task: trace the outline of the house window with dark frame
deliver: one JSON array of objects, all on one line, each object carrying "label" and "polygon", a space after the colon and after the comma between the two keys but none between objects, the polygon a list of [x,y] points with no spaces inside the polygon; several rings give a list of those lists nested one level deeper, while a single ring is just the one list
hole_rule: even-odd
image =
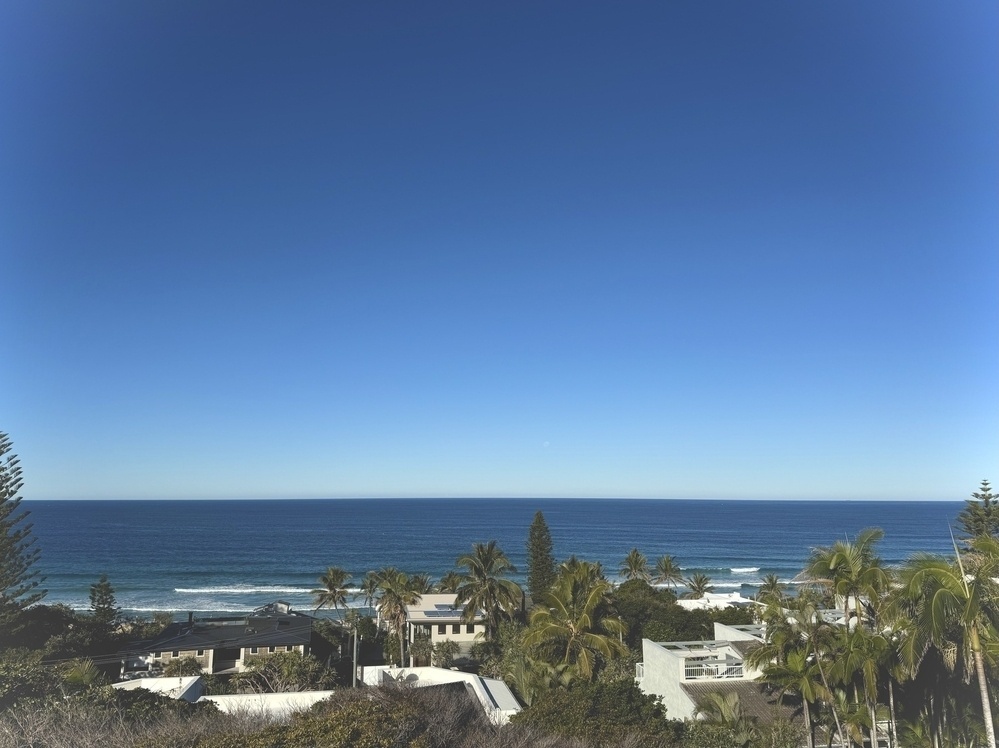
[{"label": "house window with dark frame", "polygon": [[178,652],[180,651],[172,651],[171,653],[171,657],[174,658],[178,658],[180,653]]},{"label": "house window with dark frame", "polygon": [[475,625],[473,624],[466,624],[466,634],[474,634],[475,632]]},{"label": "house window with dark frame", "polygon": [[200,649],[198,650],[197,651],[197,656],[200,657],[205,655],[205,651],[204,649]]},{"label": "house window with dark frame", "polygon": [[251,647],[250,650],[251,654],[258,654],[258,647]]},{"label": "house window with dark frame", "polygon": [[438,635],[442,635],[446,634],[446,624],[438,624],[437,629],[437,633]]},{"label": "house window with dark frame", "polygon": [[162,657],[162,652],[153,652],[152,656],[153,656],[154,659],[158,659]]},{"label": "house window with dark frame", "polygon": [[461,625],[459,624],[453,624],[452,627],[452,634],[460,634]]},{"label": "house window with dark frame", "polygon": [[276,647],[274,646],[269,646],[268,648],[268,652],[271,653],[275,653],[276,649]]},{"label": "house window with dark frame", "polygon": [[292,645],[286,645],[285,647],[285,651],[290,652],[291,652],[294,650],[294,646]]}]

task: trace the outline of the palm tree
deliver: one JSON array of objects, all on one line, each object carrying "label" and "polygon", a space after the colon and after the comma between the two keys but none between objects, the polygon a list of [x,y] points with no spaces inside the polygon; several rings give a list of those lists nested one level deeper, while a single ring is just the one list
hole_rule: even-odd
[{"label": "palm tree", "polygon": [[378,611],[382,618],[388,622],[391,628],[398,637],[400,650],[400,666],[405,666],[405,649],[407,616],[406,607],[414,604],[419,600],[420,594],[413,577],[393,567],[388,567],[377,572],[379,594],[378,601]]},{"label": "palm tree", "polygon": [[347,608],[347,600],[348,584],[352,578],[347,571],[339,567],[330,566],[318,579],[320,587],[311,591],[316,603],[316,611],[324,607],[329,607],[336,611],[341,607]]},{"label": "palm tree", "polygon": [[437,582],[436,589],[442,593],[456,593],[462,582],[462,577],[456,571],[449,571]]},{"label": "palm tree", "polygon": [[601,562],[589,562],[584,560],[578,559],[575,555],[571,555],[568,559],[559,565],[558,574],[568,574],[585,576],[594,581],[605,579]]},{"label": "palm tree", "polygon": [[850,600],[853,598],[858,627],[863,621],[861,596],[875,597],[886,592],[890,585],[890,577],[875,552],[875,544],[883,538],[884,532],[877,528],[869,528],[861,531],[854,542],[847,540],[835,542],[832,546],[814,548],[804,574],[806,578],[824,587],[831,593],[843,597],[844,624],[849,624]]},{"label": "palm tree", "polygon": [[763,604],[768,604],[773,603],[778,605],[783,601],[784,595],[784,586],[780,581],[776,574],[767,574],[764,578],[756,596],[756,602]]},{"label": "palm tree", "polygon": [[379,579],[378,572],[372,571],[368,571],[360,584],[360,589],[364,596],[365,602],[365,606],[369,609],[373,607],[374,601],[378,595],[379,585]]},{"label": "palm tree", "polygon": [[614,586],[601,576],[597,565],[576,560],[572,565],[563,564],[550,591],[544,594],[541,605],[532,612],[529,626],[524,636],[524,645],[538,653],[541,659],[557,669],[563,667],[588,680],[592,679],[598,655],[609,659],[626,654],[627,649],[621,640],[627,628],[623,620],[612,612],[609,599]]},{"label": "palm tree", "polygon": [[672,555],[663,555],[657,559],[654,571],[653,581],[657,584],[663,584],[675,589],[680,584],[683,582],[682,570],[676,560]]},{"label": "palm tree", "polygon": [[813,594],[805,590],[792,601],[788,601],[790,617],[788,624],[793,634],[800,643],[807,658],[814,663],[821,680],[823,688],[823,698],[827,699],[837,734],[842,737],[844,733],[828,672],[830,661],[835,661],[835,643],[837,632],[835,628],[823,619]]},{"label": "palm tree", "polygon": [[415,574],[410,577],[410,590],[421,596],[429,593],[433,591],[434,586],[429,575],[425,574]]},{"label": "palm tree", "polygon": [[714,588],[709,577],[700,573],[696,573],[683,581],[688,591],[681,596],[686,599],[701,599],[706,594],[714,591]]},{"label": "palm tree", "polygon": [[[901,607],[912,620],[912,630],[904,652],[916,668],[931,644],[943,652],[955,647],[976,675],[989,748],[996,748],[996,739],[991,710],[984,660],[985,645],[995,640],[999,629],[999,587],[993,578],[999,575],[999,540],[985,535],[969,540],[968,566],[955,546],[956,556],[954,562],[927,554],[918,554],[909,561],[900,574],[901,584],[892,597],[893,607]],[[951,636],[953,628],[959,635]]]},{"label": "palm tree", "polygon": [[879,632],[869,631],[858,626],[852,633],[845,630],[839,631],[839,641],[835,647],[837,657],[831,669],[833,676],[845,687],[853,686],[855,702],[860,705],[862,701],[867,710],[867,721],[870,726],[870,742],[872,746],[878,745],[876,712],[879,680],[881,673],[880,663],[885,659],[885,650],[890,646],[887,638]]},{"label": "palm tree", "polygon": [[810,705],[821,699],[828,700],[830,695],[823,685],[819,675],[816,661],[808,656],[807,651],[803,648],[796,648],[787,652],[782,661],[774,661],[764,667],[762,673],[763,680],[777,689],[780,697],[790,690],[801,697],[807,737],[808,748],[814,748],[814,728]]},{"label": "palm tree", "polygon": [[485,635],[488,640],[492,640],[498,631],[501,617],[511,618],[522,598],[522,591],[516,583],[503,577],[509,572],[515,573],[516,569],[494,540],[486,544],[473,544],[473,552],[457,559],[457,566],[466,568],[468,573],[462,576],[462,583],[457,590],[456,605],[465,605],[463,617],[468,622],[473,621],[480,610],[485,616]]},{"label": "palm tree", "polygon": [[647,582],[651,582],[651,577],[646,556],[640,552],[637,548],[633,548],[629,552],[622,563],[620,571],[622,576],[627,580],[639,580]]},{"label": "palm tree", "polygon": [[87,689],[96,685],[101,685],[107,682],[106,677],[91,659],[72,659],[63,672],[63,682],[67,685],[79,690]]},{"label": "palm tree", "polygon": [[[826,673],[830,663],[835,632],[819,615],[813,591],[805,589],[795,598],[768,602],[762,616],[766,626],[766,637],[764,643],[749,652],[745,659],[750,667],[762,667],[762,678],[777,689],[780,698],[789,691],[795,692],[802,698],[808,736],[809,748],[813,748],[816,717],[809,706],[821,702],[831,703],[834,697]],[[838,718],[834,710],[833,716],[839,732]]]},{"label": "palm tree", "polygon": [[754,737],[756,719],[743,713],[738,692],[732,691],[724,694],[715,692],[706,694],[699,702],[695,710],[695,715],[701,715],[707,723],[722,725],[730,730],[736,746],[742,747],[750,744]]}]

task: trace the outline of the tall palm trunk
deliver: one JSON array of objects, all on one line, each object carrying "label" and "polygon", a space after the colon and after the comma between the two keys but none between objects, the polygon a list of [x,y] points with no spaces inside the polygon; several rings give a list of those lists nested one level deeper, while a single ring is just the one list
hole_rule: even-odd
[{"label": "tall palm trunk", "polygon": [[940,748],[940,735],[941,731],[937,714],[936,701],[936,688],[934,685],[930,695],[929,714],[929,719],[933,742],[933,748]]},{"label": "tall palm trunk", "polygon": [[897,748],[898,744],[897,727],[897,719],[895,707],[894,688],[894,679],[889,675],[888,687],[889,695],[890,725],[890,734],[891,748]]},{"label": "tall palm trunk", "polygon": [[405,616],[401,616],[398,622],[398,632],[400,648],[400,667],[402,668],[406,667],[405,656],[406,625],[406,620]]},{"label": "tall palm trunk", "polygon": [[868,705],[871,721],[871,728],[870,732],[872,748],[877,748],[878,744],[878,738],[876,716],[876,708],[874,702],[868,699]]},{"label": "tall palm trunk", "polygon": [[971,631],[971,642],[974,658],[983,711],[983,716],[989,748],[997,748],[996,739],[988,691],[988,684],[986,679],[983,659],[977,626],[972,626]]},{"label": "tall palm trunk", "polygon": [[[816,657],[816,663],[818,667],[823,684],[828,694],[832,695],[832,691],[830,687],[821,663],[821,658],[813,643],[813,651]],[[841,745],[843,742],[843,732],[835,706],[830,700],[830,710],[836,725],[837,735]]]},{"label": "tall palm trunk", "polygon": [[803,709],[803,714],[806,728],[807,744],[807,748],[815,748],[814,743],[814,728],[812,724],[809,707],[808,700],[802,697]]}]

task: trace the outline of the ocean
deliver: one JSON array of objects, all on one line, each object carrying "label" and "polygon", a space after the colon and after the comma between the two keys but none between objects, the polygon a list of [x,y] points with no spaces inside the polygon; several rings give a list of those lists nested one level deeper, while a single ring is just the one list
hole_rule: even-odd
[{"label": "ocean", "polygon": [[367,571],[389,566],[439,579],[477,542],[496,540],[519,570],[514,579],[524,582],[527,532],[536,510],[542,510],[552,533],[556,558],[576,557],[602,563],[609,577],[615,580],[623,558],[635,546],[653,563],[660,554],[675,555],[687,576],[700,571],[710,577],[718,592],[738,591],[751,596],[766,573],[789,581],[802,569],[811,548],[854,536],[865,527],[880,527],[886,532],[878,551],[887,564],[899,564],[917,551],[952,553],[949,531],[963,505],[959,502],[632,500],[628,499],[372,499],[286,500],[112,501],[24,501],[41,556],[37,567],[45,576],[46,604],[63,603],[80,610],[89,607],[89,586],[107,573],[121,607],[131,614],[245,612],[280,598],[303,610],[313,607],[310,591],[328,565],[347,568],[356,586]]}]

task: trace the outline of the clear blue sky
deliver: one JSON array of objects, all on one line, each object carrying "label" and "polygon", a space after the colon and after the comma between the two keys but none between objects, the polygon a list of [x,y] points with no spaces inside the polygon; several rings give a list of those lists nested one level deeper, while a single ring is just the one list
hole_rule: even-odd
[{"label": "clear blue sky", "polygon": [[999,6],[991,2],[828,2],[434,3],[7,0],[0,7],[0,238],[0,424],[23,461],[26,497],[568,496],[964,499],[982,478],[999,479]]}]

